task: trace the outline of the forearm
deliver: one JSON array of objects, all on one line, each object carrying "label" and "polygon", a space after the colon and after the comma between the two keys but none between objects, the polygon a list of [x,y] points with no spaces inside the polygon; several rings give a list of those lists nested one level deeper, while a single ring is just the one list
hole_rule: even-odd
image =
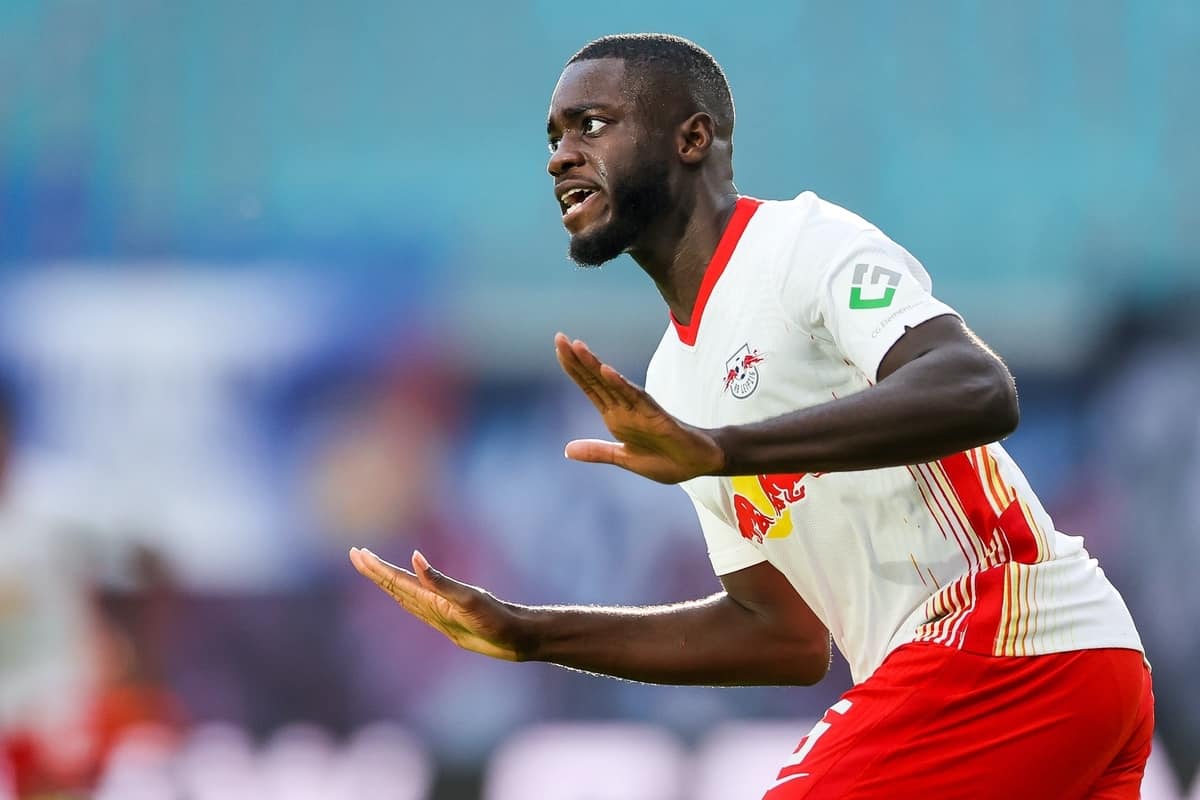
[{"label": "forearm", "polygon": [[1011,432],[1016,423],[1015,390],[1005,367],[998,361],[983,358],[962,348],[947,348],[918,357],[900,367],[877,385],[857,394],[757,423],[717,429],[711,433],[725,455],[725,466],[719,474],[729,475],[847,471],[921,463],[999,439]]},{"label": "forearm", "polygon": [[526,630],[524,659],[545,661],[580,670],[649,683],[685,685],[809,685],[821,679],[829,665],[828,639],[789,637],[783,632],[786,628],[741,605],[722,592],[707,599],[667,606],[638,608],[540,607],[522,609],[523,626]]}]

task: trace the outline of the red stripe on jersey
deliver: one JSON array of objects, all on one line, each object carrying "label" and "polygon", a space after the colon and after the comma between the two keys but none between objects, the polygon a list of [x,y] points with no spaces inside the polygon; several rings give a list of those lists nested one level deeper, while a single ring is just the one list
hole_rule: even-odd
[{"label": "red stripe on jersey", "polygon": [[938,462],[943,468],[976,535],[982,543],[988,541],[997,524],[997,515],[985,495],[981,477],[965,453],[960,452],[942,459]]},{"label": "red stripe on jersey", "polygon": [[723,232],[716,248],[703,276],[688,324],[683,326],[671,312],[670,318],[680,340],[690,346],[695,344],[703,311],[714,288],[730,259],[747,225],[762,201],[754,198],[746,197],[739,197],[735,205],[733,213]]},{"label": "red stripe on jersey", "polygon": [[1021,506],[1020,500],[1011,502],[998,521],[998,526],[1008,541],[1012,555],[1014,561],[1025,564],[1031,564],[1039,562],[1038,541]]},{"label": "red stripe on jersey", "polygon": [[977,565],[979,558],[972,558],[973,548],[969,554],[958,531],[960,525],[955,525],[953,511],[948,510],[949,503],[937,482],[925,473],[925,468],[918,464],[916,468],[907,468],[917,482],[917,488],[930,514],[941,530],[943,539],[946,539],[946,528],[942,527],[942,519],[946,519],[946,524],[962,552],[962,558],[970,569]]},{"label": "red stripe on jersey", "polygon": [[914,480],[924,504],[938,527],[944,539],[948,539],[949,537],[938,515],[931,504],[930,499],[924,486],[923,480],[912,466],[906,466]]},{"label": "red stripe on jersey", "polygon": [[967,586],[970,580],[966,579],[958,581],[956,591],[960,594],[962,599],[959,609],[952,615],[952,619],[948,620],[944,643],[950,646],[962,648],[962,625],[969,617],[970,612],[974,609],[975,600],[974,596],[968,596]]},{"label": "red stripe on jersey", "polygon": [[991,540],[995,531],[999,532],[1007,548],[1010,560],[1027,564],[1036,563],[1039,559],[1038,542],[1018,498],[1009,502],[1001,515],[997,516],[985,493],[984,482],[988,480],[987,473],[975,466],[964,452],[944,458],[940,462],[970,520],[972,527],[982,541]]},{"label": "red stripe on jersey", "polygon": [[981,654],[993,654],[1001,617],[1005,578],[1008,567],[998,566],[973,575],[973,606],[965,621],[965,629],[962,640],[962,649]]}]

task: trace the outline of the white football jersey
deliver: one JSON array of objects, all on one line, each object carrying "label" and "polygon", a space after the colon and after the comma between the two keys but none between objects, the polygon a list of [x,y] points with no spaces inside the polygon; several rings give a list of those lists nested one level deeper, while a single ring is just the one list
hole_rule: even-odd
[{"label": "white football jersey", "polygon": [[[682,485],[696,506],[714,570],[721,576],[767,560],[781,571],[824,623],[849,664],[856,684],[868,677],[894,648],[912,641],[927,641],[983,654],[1017,656],[1106,647],[1143,649],[1125,604],[1078,538],[1058,533],[1019,469],[1000,446],[994,443],[925,464],[851,472],[696,478]],[[706,428],[751,423],[870,389],[882,358],[908,327],[955,311],[932,297],[930,277],[915,258],[862,218],[807,191],[789,202],[740,198],[705,274],[690,322],[684,327],[673,318],[648,369],[646,389],[665,409],[687,423]]]}]

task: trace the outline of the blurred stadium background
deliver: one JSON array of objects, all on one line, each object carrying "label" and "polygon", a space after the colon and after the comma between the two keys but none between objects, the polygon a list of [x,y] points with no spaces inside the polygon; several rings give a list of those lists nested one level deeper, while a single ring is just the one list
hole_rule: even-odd
[{"label": "blurred stadium background", "polygon": [[[1012,364],[1023,399],[1023,425],[1008,445],[1064,530],[1083,533],[1132,608],[1155,668],[1159,744],[1146,797],[1200,797],[1200,696],[1194,677],[1200,652],[1200,178],[1200,6],[1193,2],[767,2],[729,6],[616,0],[591,6],[559,3],[95,2],[3,0],[0,10],[0,632],[0,797],[209,798],[577,798],[565,788],[531,790],[521,777],[529,762],[589,776],[593,799],[698,800],[718,779],[686,784],[680,770],[729,777],[737,752],[771,766],[850,681],[842,662],[818,688],[721,690],[646,687],[463,654],[407,617],[349,567],[344,550],[355,543],[402,562],[416,545],[445,571],[521,602],[646,603],[699,597],[717,586],[683,493],[560,458],[565,439],[599,432],[597,419],[556,370],[550,339],[557,329],[583,338],[629,373],[639,375],[667,320],[653,287],[627,259],[592,273],[571,267],[545,167],[544,112],[563,61],[590,37],[623,30],[669,30],[698,40],[724,64],[736,94],[738,187],[760,197],[788,197],[809,188],[872,219],[926,263],[938,291]],[[638,791],[600,786],[633,773]]]}]

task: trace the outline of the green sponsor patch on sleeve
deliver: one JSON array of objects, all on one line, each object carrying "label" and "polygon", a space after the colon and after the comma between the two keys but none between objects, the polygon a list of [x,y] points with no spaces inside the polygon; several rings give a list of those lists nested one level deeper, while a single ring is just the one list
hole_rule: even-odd
[{"label": "green sponsor patch on sleeve", "polygon": [[[901,277],[900,273],[881,266],[858,263],[855,267],[849,301],[849,308],[855,310],[887,308],[892,303]],[[869,287],[869,294],[875,294],[880,283],[885,285],[882,295],[875,297],[863,297],[863,289]],[[870,281],[866,280],[868,268],[871,270]]]}]

